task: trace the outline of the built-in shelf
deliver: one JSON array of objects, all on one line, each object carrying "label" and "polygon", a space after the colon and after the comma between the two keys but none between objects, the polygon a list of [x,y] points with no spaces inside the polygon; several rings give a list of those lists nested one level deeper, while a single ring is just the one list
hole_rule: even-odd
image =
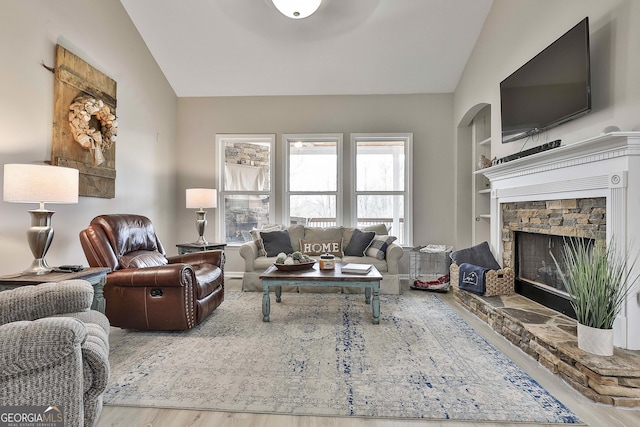
[{"label": "built-in shelf", "polygon": [[483,146],[492,144],[491,143],[491,137],[489,137],[483,140],[478,142],[478,145]]}]

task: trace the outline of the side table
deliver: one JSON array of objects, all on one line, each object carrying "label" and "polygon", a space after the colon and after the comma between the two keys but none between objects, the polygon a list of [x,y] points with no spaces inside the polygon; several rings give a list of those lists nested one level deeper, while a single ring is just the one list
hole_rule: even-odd
[{"label": "side table", "polygon": [[56,282],[64,280],[81,279],[88,281],[94,287],[94,295],[91,309],[104,313],[106,304],[103,293],[103,289],[106,282],[106,276],[110,269],[102,267],[90,267],[78,272],[53,272],[41,275],[33,275],[11,274],[0,276],[0,291],[8,290],[27,285],[36,285],[48,282]]},{"label": "side table", "polygon": [[178,254],[181,255],[188,253],[195,252],[214,250],[224,250],[227,244],[225,243],[208,243],[204,245],[200,244],[192,243],[183,243],[175,245],[178,249]]}]

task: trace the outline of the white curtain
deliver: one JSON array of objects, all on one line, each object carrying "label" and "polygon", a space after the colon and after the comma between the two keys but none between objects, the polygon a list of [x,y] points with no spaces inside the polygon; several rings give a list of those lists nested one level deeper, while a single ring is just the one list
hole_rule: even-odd
[{"label": "white curtain", "polygon": [[225,189],[228,191],[264,191],[265,181],[262,167],[238,164],[233,164],[225,163]]}]

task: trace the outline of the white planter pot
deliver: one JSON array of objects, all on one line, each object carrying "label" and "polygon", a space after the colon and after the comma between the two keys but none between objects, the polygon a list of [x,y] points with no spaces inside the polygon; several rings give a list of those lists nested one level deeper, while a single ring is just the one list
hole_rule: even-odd
[{"label": "white planter pot", "polygon": [[613,356],[613,329],[599,329],[583,325],[578,322],[577,327],[578,347],[584,351],[594,354],[604,356]]}]

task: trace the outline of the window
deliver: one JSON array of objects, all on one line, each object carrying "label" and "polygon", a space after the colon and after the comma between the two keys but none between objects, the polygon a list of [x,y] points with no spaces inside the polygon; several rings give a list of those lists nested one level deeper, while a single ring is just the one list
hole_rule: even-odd
[{"label": "window", "polygon": [[220,227],[218,232],[223,236],[225,243],[241,243],[251,240],[250,230],[274,222],[274,209],[273,205],[274,195],[273,183],[274,177],[274,158],[275,134],[266,135],[216,135],[216,145],[218,149],[221,175],[218,180],[221,184],[220,197],[221,201],[218,213]]},{"label": "window", "polygon": [[412,181],[411,161],[412,155],[412,134],[351,134],[351,144],[355,167],[353,177],[355,184],[355,189],[352,199],[353,205],[351,210],[354,222],[360,227],[383,222],[389,230],[390,234],[396,236],[400,245],[411,245],[412,227],[411,221]]},{"label": "window", "polygon": [[289,223],[323,227],[334,226],[342,222],[341,196],[342,180],[342,134],[304,135],[285,134],[281,137],[286,151],[285,156],[287,164],[285,178],[285,214]]}]

